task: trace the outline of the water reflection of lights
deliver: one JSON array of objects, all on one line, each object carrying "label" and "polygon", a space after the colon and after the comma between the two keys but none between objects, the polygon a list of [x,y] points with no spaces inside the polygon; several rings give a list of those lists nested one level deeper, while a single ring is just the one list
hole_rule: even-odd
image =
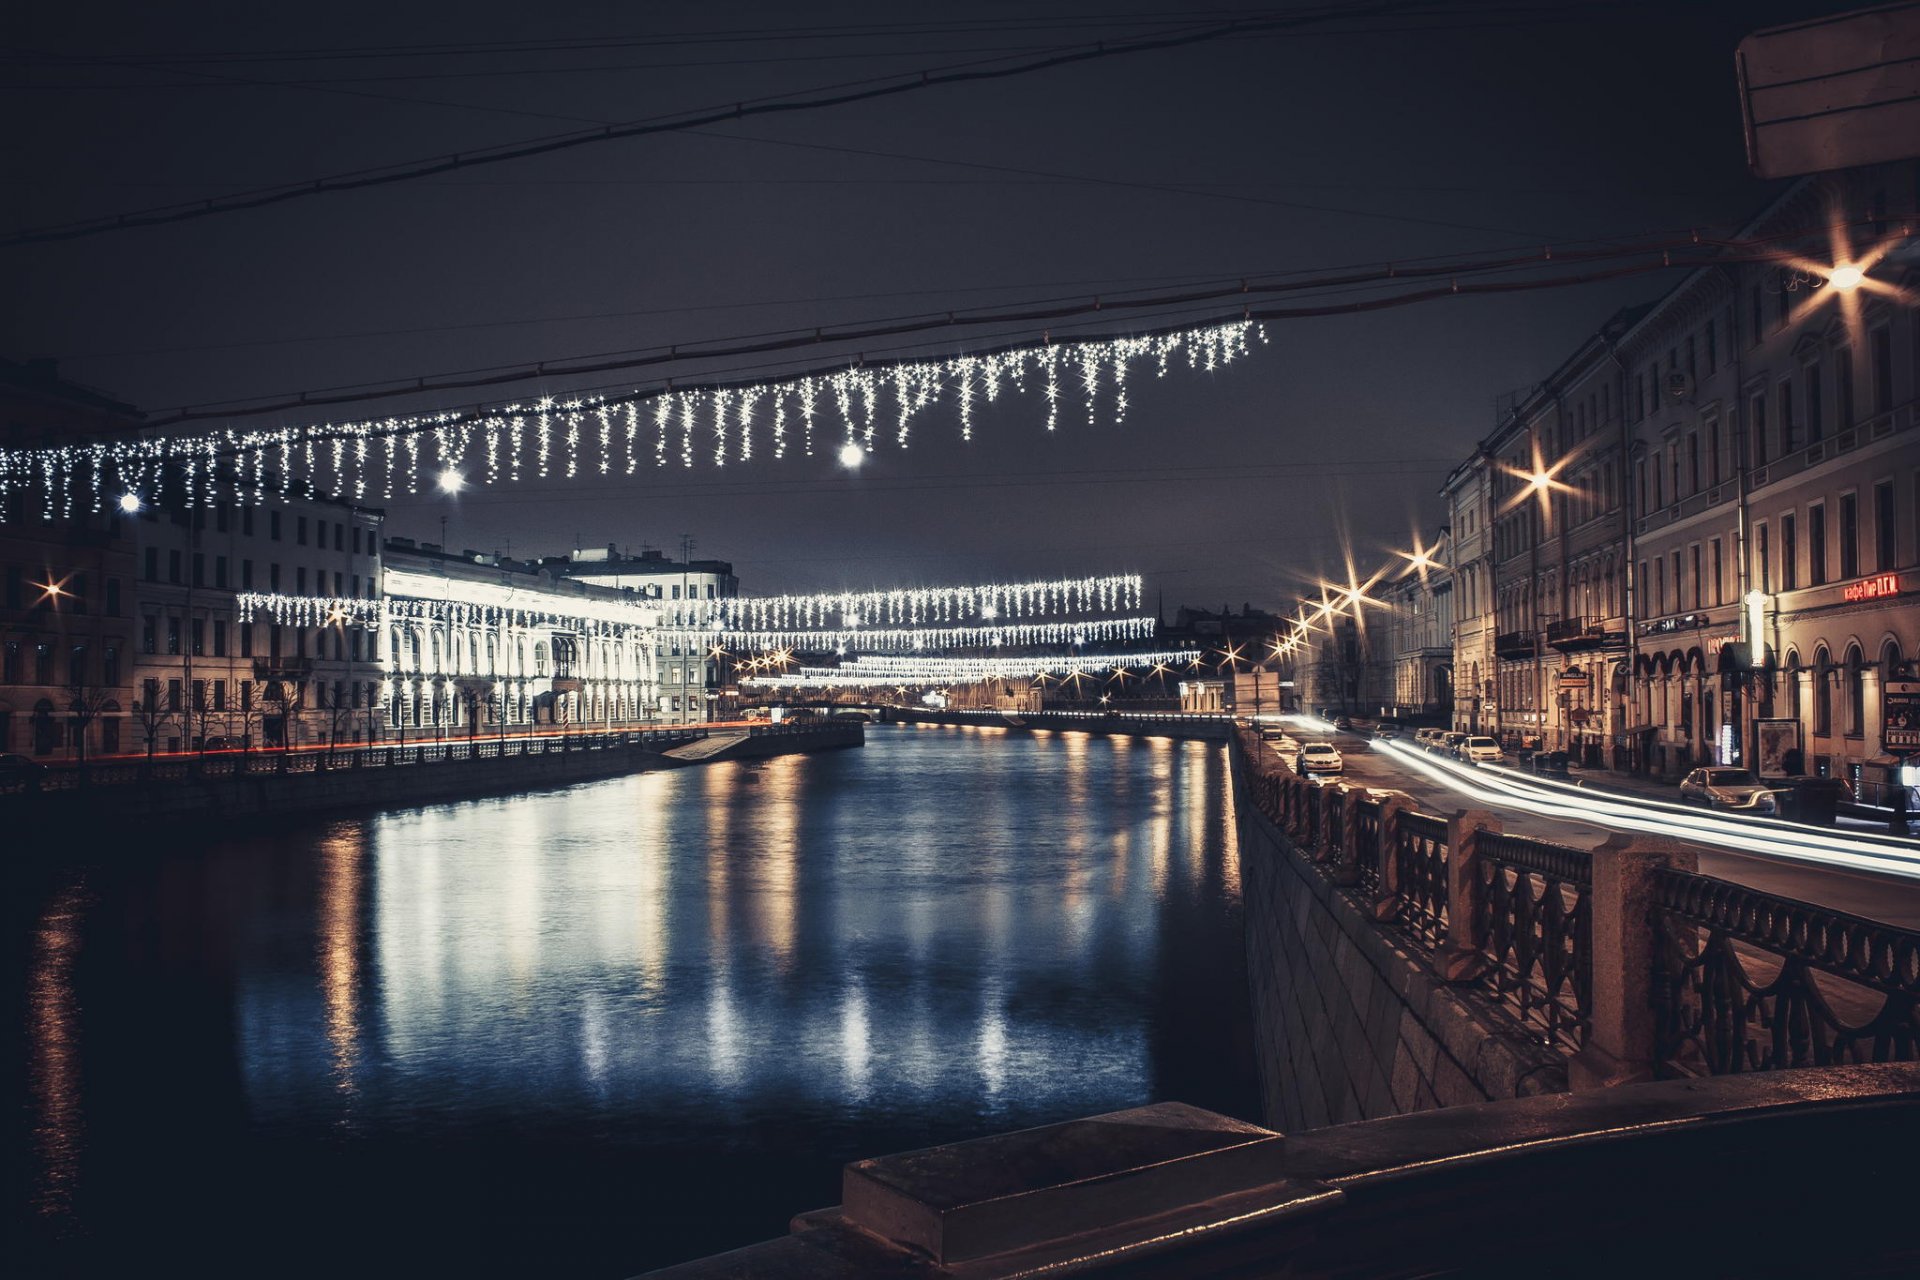
[{"label": "water reflection of lights", "polygon": [[361,921],[362,907],[361,888],[366,850],[364,828],[345,824],[325,841],[320,850],[320,888],[317,926],[317,956],[327,1038],[336,1090],[349,1097],[356,1092],[356,1071],[361,1054],[360,958],[363,953]]},{"label": "water reflection of lights", "polygon": [[76,881],[63,888],[48,905],[35,927],[28,973],[28,1024],[31,1028],[28,1086],[34,1112],[32,1138],[36,1159],[31,1197],[37,1212],[63,1218],[72,1211],[81,1151],[85,1134],[82,1104],[78,1001],[74,989],[74,970],[81,944],[80,926],[91,898],[83,883]]}]

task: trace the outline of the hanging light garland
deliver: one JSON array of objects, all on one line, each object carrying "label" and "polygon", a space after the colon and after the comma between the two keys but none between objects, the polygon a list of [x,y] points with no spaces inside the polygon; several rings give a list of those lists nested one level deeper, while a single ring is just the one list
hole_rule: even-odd
[{"label": "hanging light garland", "polygon": [[[0,513],[13,492],[37,492],[45,518],[70,518],[77,504],[98,513],[114,502],[129,510],[164,500],[191,507],[325,493],[356,501],[418,494],[423,479],[451,493],[472,479],[491,485],[519,481],[528,470],[538,477],[634,474],[648,432],[655,466],[693,467],[702,457],[719,466],[752,458],[756,439],[779,460],[796,445],[809,457],[831,436],[830,452],[872,453],[883,425],[897,447],[908,448],[913,419],[950,398],[957,409],[962,439],[971,440],[975,411],[1037,380],[1045,394],[1047,430],[1055,430],[1070,381],[1078,381],[1089,421],[1098,421],[1103,404],[1117,423],[1128,410],[1128,375],[1134,365],[1149,361],[1159,377],[1180,357],[1191,370],[1212,372],[1248,354],[1250,340],[1266,341],[1258,324],[1242,321],[1148,336],[1040,343],[991,353],[853,366],[831,373],[724,386],[638,390],[611,396],[551,398],[466,413],[444,413],[250,430],[231,429],[78,443],[48,448],[0,449]],[[797,443],[790,432],[795,418],[802,427]]]},{"label": "hanging light garland", "polygon": [[1152,616],[1030,623],[884,628],[831,628],[816,630],[735,630],[716,625],[707,629],[667,630],[667,636],[676,641],[754,650],[785,649],[808,654],[856,649],[870,653],[930,651],[939,649],[1008,646],[1081,644],[1098,641],[1122,641],[1143,639],[1153,635],[1158,623]]},{"label": "hanging light garland", "polygon": [[879,626],[912,627],[926,625],[1130,612],[1140,609],[1142,585],[1138,574],[1011,583],[862,592],[717,599],[664,607],[663,626],[721,630],[738,633],[788,630],[801,631],[836,625],[845,629]]}]

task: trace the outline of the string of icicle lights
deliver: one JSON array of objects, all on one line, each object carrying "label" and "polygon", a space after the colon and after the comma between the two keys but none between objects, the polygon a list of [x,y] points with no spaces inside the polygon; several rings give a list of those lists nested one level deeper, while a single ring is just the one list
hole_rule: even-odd
[{"label": "string of icicle lights", "polygon": [[1134,611],[1141,607],[1142,580],[1136,575],[1114,575],[1003,584],[706,600],[664,608],[663,626],[710,627],[739,632],[812,629],[837,624],[844,628],[900,626]]},{"label": "string of icicle lights", "polygon": [[968,683],[989,680],[1023,680],[1046,676],[1090,675],[1119,670],[1152,671],[1157,668],[1173,674],[1202,662],[1204,656],[1197,650],[1169,650],[1156,652],[1068,656],[1057,655],[1016,658],[860,657],[836,667],[801,667],[791,671],[748,675],[743,680],[763,685],[813,687]]},{"label": "string of icicle lights", "polygon": [[0,451],[0,512],[13,492],[38,491],[46,519],[57,519],[117,503],[127,510],[162,500],[191,506],[323,494],[359,502],[419,493],[423,485],[452,491],[471,481],[502,485],[523,480],[635,474],[644,460],[657,467],[750,461],[757,449],[778,459],[797,449],[810,457],[828,441],[835,450],[870,452],[884,439],[907,448],[913,422],[932,406],[949,401],[956,407],[962,439],[971,439],[975,411],[1006,393],[1038,388],[1045,399],[1047,430],[1054,430],[1067,403],[1077,398],[1091,423],[1106,409],[1115,423],[1127,415],[1129,375],[1145,361],[1162,377],[1179,358],[1195,371],[1214,371],[1247,354],[1251,340],[1266,341],[1258,324],[1245,321],[1138,337],[1051,341],[982,354],[893,362],[755,383],[641,390],[616,395],[540,400],[479,411],[244,430],[233,428]]},{"label": "string of icicle lights", "polygon": [[[692,648],[785,649],[812,652],[857,649],[869,652],[914,652],[945,648],[1137,640],[1153,635],[1156,619],[1140,616],[1017,622],[977,621],[971,624],[754,629],[715,618],[698,625],[665,625],[660,609],[650,602],[588,601],[597,617],[578,611],[396,596],[373,599],[244,593],[235,598],[240,622],[262,618],[292,626],[352,626],[375,630],[399,622],[482,630],[552,626],[592,635],[622,636],[641,631],[655,632],[661,640]],[[1005,587],[943,589],[968,593],[973,601]],[[1124,578],[1076,580],[1082,584],[1131,582],[1137,604],[1138,580]],[[1073,600],[1108,598],[1105,591],[1073,595]],[[1052,608],[1071,613],[1066,604],[1056,596]]]}]

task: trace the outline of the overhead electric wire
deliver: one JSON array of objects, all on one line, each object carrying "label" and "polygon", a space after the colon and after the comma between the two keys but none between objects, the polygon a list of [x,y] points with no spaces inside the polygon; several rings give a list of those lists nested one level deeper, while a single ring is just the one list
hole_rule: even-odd
[{"label": "overhead electric wire", "polygon": [[[1390,263],[1361,271],[1277,281],[1248,280],[1143,297],[1057,299],[986,314],[924,313],[834,328],[786,329],[713,344],[681,344],[420,376],[396,384],[314,389],[266,403],[242,406],[232,403],[188,407],[147,420],[147,427],[326,407],[418,395],[787,351],[828,344],[854,343],[924,332],[996,325],[1040,325],[1107,312],[1154,312],[1206,302],[1416,279],[1449,278],[1448,287],[1367,300],[1312,307],[1254,309],[1248,301],[1234,314],[1217,315],[1217,321],[1287,319],[1357,313],[1446,297],[1558,288],[1674,268],[1779,261],[1791,255],[1759,246],[1788,238],[1784,235],[1740,241],[1691,237],[1658,243],[1561,251],[1550,249],[1466,263],[1415,265]],[[1587,273],[1521,281],[1472,281],[1461,277],[1552,263],[1605,261],[1639,254],[1653,255],[1653,260]],[[1147,336],[1196,325],[1185,323],[1129,333]],[[844,354],[830,368],[847,367]]]},{"label": "overhead electric wire", "polygon": [[184,205],[165,206],[17,231],[0,237],[0,248],[54,242],[136,227],[167,224],[265,206],[316,195],[394,184],[460,169],[500,163],[620,139],[686,130],[755,116],[784,115],[888,98],[944,85],[993,81],[1124,55],[1192,46],[1248,30],[1277,30],[1336,18],[1393,13],[1421,7],[1434,0],[1384,0],[1358,9],[1322,8],[1269,18],[1238,21],[1118,42],[1101,41],[1007,66],[961,64],[884,77],[885,83],[864,82],[729,104],[665,118],[657,117],[402,163],[323,176],[299,183],[252,190]]}]

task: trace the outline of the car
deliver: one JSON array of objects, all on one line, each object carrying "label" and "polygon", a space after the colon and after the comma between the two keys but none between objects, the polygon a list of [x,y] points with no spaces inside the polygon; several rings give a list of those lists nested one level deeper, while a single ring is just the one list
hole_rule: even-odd
[{"label": "car", "polygon": [[1442,735],[1433,748],[1440,753],[1457,757],[1459,745],[1466,740],[1469,735],[1465,733],[1456,731],[1448,731]]},{"label": "car", "polygon": [[1298,771],[1303,774],[1330,774],[1343,772],[1343,760],[1337,749],[1330,743],[1316,742],[1303,745],[1298,753]]},{"label": "car", "polygon": [[1375,726],[1374,735],[1377,739],[1386,740],[1391,740],[1399,738],[1401,734],[1401,726],[1391,721],[1384,721]]},{"label": "car", "polygon": [[1349,716],[1342,715],[1335,718],[1333,722],[1334,726],[1337,730],[1350,730],[1354,727],[1352,721]]},{"label": "car", "polygon": [[1260,732],[1261,740],[1273,742],[1284,740],[1288,737],[1285,728],[1275,725],[1266,725],[1261,727]]},{"label": "car", "polygon": [[46,773],[46,766],[42,763],[26,756],[14,753],[0,754],[0,782],[7,782],[35,780]]},{"label": "car", "polygon": [[1486,764],[1503,762],[1504,753],[1497,742],[1491,737],[1476,735],[1465,738],[1456,749],[1456,753],[1460,759],[1473,764]]},{"label": "car", "polygon": [[1679,790],[1682,801],[1727,811],[1771,816],[1778,812],[1778,804],[1773,791],[1763,786],[1753,774],[1745,769],[1722,767],[1702,767],[1694,770],[1681,782]]},{"label": "car", "polygon": [[1428,749],[1433,739],[1442,731],[1429,727],[1424,727],[1415,731],[1412,741],[1413,745],[1423,750]]}]

